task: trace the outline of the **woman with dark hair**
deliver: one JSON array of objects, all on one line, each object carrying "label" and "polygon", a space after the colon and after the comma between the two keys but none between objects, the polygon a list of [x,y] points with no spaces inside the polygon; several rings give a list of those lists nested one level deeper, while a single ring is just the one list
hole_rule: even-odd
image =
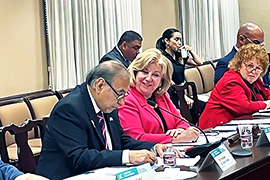
[{"label": "woman with dark hair", "polygon": [[180,31],[176,29],[172,28],[168,28],[170,29],[167,29],[163,32],[162,37],[159,38],[156,43],[156,47],[161,50],[163,55],[169,59],[172,63],[173,67],[173,74],[172,79],[175,84],[184,84],[185,80],[184,74],[185,66],[187,63],[195,65],[199,65],[203,64],[200,58],[192,49],[189,45],[182,45],[182,35]]},{"label": "woman with dark hair", "polygon": [[[202,63],[201,59],[200,58],[192,49],[189,45],[182,45],[182,36],[181,32],[177,29],[173,28],[168,28],[163,32],[162,37],[159,38],[156,43],[156,47],[162,51],[162,54],[170,60],[173,66],[173,70],[172,81],[176,84],[180,85],[184,85],[185,81],[185,77],[184,73],[185,69],[185,65],[188,63],[194,65],[201,65]],[[178,97],[175,92],[171,92],[170,95],[172,100],[177,108],[179,108],[178,103]],[[192,99],[185,95],[185,99],[190,108],[191,106],[192,108],[193,101]],[[200,101],[200,106],[202,111],[206,103]],[[197,117],[193,114],[195,113],[191,108],[191,115],[195,117]]]}]

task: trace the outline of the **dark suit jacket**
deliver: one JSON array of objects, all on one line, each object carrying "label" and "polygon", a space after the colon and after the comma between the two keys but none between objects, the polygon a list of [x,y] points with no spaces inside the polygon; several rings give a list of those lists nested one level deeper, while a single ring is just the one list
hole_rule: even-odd
[{"label": "dark suit jacket", "polygon": [[269,87],[270,85],[269,71],[268,69],[267,73],[263,76],[263,82],[265,87]]},{"label": "dark suit jacket", "polygon": [[128,67],[130,63],[129,61],[125,60],[125,59],[116,48],[115,46],[111,51],[106,54],[100,59],[99,63],[109,60],[113,60],[117,59],[121,61],[125,66],[126,67]]},{"label": "dark suit jacket", "polygon": [[71,176],[78,174],[85,171],[107,166],[122,165],[122,149],[151,149],[154,145],[154,143],[138,141],[134,140],[130,137],[124,134],[119,122],[118,116],[116,111],[104,115],[111,138],[113,150],[105,150],[105,147],[100,125],[87,90],[86,82],[81,85],[78,85],[69,95],[59,101],[53,110],[47,124],[40,158],[37,166],[36,173],[54,180],[62,179]]},{"label": "dark suit jacket", "polygon": [[215,84],[217,83],[226,71],[228,71],[228,64],[230,60],[232,60],[237,51],[235,48],[236,47],[233,47],[230,53],[223,57],[219,59],[216,67],[215,70],[214,80]]}]

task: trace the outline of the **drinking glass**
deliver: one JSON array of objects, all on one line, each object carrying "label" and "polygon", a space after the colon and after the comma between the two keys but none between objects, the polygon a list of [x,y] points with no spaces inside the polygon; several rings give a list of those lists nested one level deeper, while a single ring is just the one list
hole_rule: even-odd
[{"label": "drinking glass", "polygon": [[181,48],[181,57],[183,58],[187,58],[188,56],[187,50],[185,48]]},{"label": "drinking glass", "polygon": [[238,128],[241,141],[241,145],[242,149],[251,149],[253,145],[252,127],[252,125],[245,125],[241,124],[237,126],[239,127]]},{"label": "drinking glass", "polygon": [[174,167],[176,164],[176,155],[174,150],[172,146],[173,145],[167,145],[167,146],[164,152],[163,156],[163,160],[165,167]]}]

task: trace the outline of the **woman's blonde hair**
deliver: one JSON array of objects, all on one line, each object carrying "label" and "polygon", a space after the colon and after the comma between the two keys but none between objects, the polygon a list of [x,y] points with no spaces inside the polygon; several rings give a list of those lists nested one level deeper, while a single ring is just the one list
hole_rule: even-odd
[{"label": "woman's blonde hair", "polygon": [[238,71],[243,63],[247,62],[253,59],[254,58],[257,60],[262,67],[263,70],[260,76],[262,76],[266,73],[268,66],[269,62],[268,55],[265,49],[260,45],[249,43],[249,44],[241,46],[241,47],[238,51],[234,57],[229,63],[229,68],[235,71]]},{"label": "woman's blonde hair", "polygon": [[129,65],[128,70],[129,71],[131,76],[130,81],[131,86],[135,87],[135,81],[137,72],[146,69],[151,63],[155,63],[161,67],[161,75],[162,77],[161,82],[161,86],[159,86],[155,92],[156,92],[156,94],[160,96],[164,94],[169,88],[171,84],[173,69],[171,62],[164,56],[162,55],[161,51],[155,48],[152,48],[145,51],[138,55],[138,57]]}]

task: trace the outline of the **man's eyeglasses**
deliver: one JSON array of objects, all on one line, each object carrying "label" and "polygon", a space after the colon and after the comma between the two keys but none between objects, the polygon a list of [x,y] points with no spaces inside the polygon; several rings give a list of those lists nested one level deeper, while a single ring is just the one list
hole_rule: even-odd
[{"label": "man's eyeglasses", "polygon": [[128,93],[127,91],[125,94],[119,94],[113,87],[106,79],[104,79],[106,83],[113,91],[116,95],[117,99],[117,101],[119,101],[125,97]]},{"label": "man's eyeglasses", "polygon": [[251,71],[255,70],[255,72],[260,73],[263,71],[262,67],[258,66],[256,67],[255,68],[253,64],[248,64],[244,63],[246,67],[246,70],[249,72],[253,72]]},{"label": "man's eyeglasses", "polygon": [[253,40],[253,42],[251,39],[244,35],[242,35],[243,37],[247,39],[250,43],[262,45],[260,46],[264,46],[264,43],[261,43],[261,42],[257,40]]}]

